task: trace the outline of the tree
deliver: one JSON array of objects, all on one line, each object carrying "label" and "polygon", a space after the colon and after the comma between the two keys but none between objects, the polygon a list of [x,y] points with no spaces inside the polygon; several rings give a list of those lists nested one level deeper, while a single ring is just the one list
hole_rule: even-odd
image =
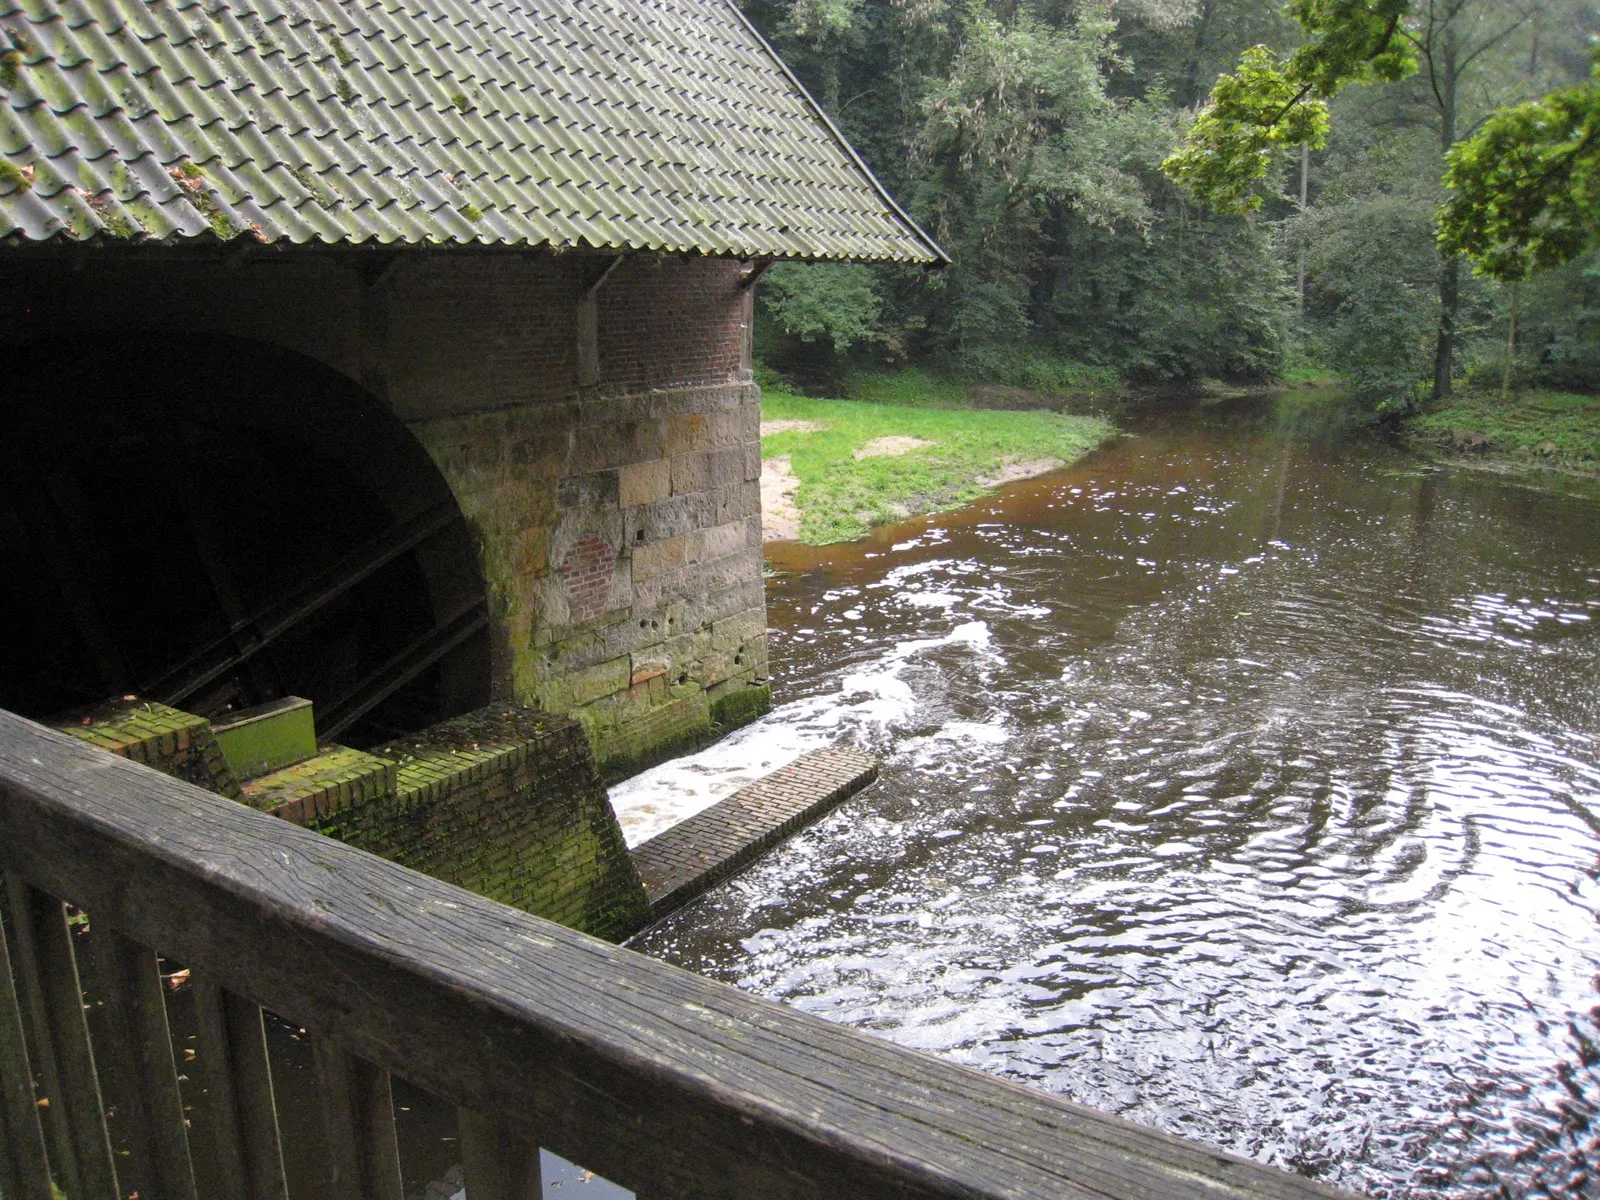
[{"label": "tree", "polygon": [[1162,167],[1201,202],[1228,212],[1259,208],[1263,187],[1284,147],[1326,144],[1329,101],[1352,82],[1411,82],[1396,120],[1414,122],[1424,112],[1457,195],[1442,211],[1437,285],[1439,302],[1432,385],[1435,399],[1449,395],[1459,330],[1462,253],[1483,273],[1509,278],[1505,271],[1568,261],[1597,237],[1594,181],[1600,162],[1593,111],[1600,93],[1594,85],[1560,91],[1542,102],[1499,114],[1479,113],[1463,122],[1464,85],[1470,76],[1485,74],[1495,51],[1543,17],[1547,6],[1534,1],[1489,4],[1482,0],[1294,0],[1288,7],[1307,40],[1283,60],[1262,45],[1246,52],[1238,73],[1218,79],[1210,104],[1196,119],[1183,146]]},{"label": "tree", "polygon": [[1449,150],[1445,183],[1454,193],[1440,214],[1440,244],[1449,252],[1465,255],[1482,274],[1510,282],[1575,259],[1600,239],[1600,48],[1595,48],[1590,84],[1561,89],[1540,100],[1493,113],[1475,135]]}]

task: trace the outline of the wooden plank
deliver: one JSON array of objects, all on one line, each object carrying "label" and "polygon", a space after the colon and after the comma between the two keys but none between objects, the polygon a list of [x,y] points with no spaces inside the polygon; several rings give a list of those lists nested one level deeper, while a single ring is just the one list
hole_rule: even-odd
[{"label": "wooden plank", "polygon": [[255,1200],[288,1200],[262,1012],[256,1004],[198,975],[191,977],[197,1022],[197,1064],[205,1088],[202,1130],[224,1194]]},{"label": "wooden plank", "polygon": [[89,933],[79,936],[79,963],[90,1004],[89,1019],[121,1191],[151,1197],[193,1200],[196,1195],[175,1061],[156,954],[92,919]]},{"label": "wooden plank", "polygon": [[389,1075],[324,1038],[314,1037],[313,1051],[330,1174],[331,1200],[404,1200]]},{"label": "wooden plank", "polygon": [[10,714],[0,714],[0,856],[48,890],[70,897],[126,932],[455,1104],[496,1118],[561,1155],[629,1188],[725,1200],[850,1196],[852,1200],[1184,1198],[1206,1192],[1280,1200],[1340,1195],[1330,1188],[827,1023],[513,910],[93,749]]},{"label": "wooden plank", "polygon": [[500,1119],[463,1109],[458,1114],[465,1180],[466,1200],[543,1200],[539,1146]]},{"label": "wooden plank", "polygon": [[22,1014],[13,974],[4,921],[0,919],[0,1191],[23,1200],[52,1200],[48,1161],[33,1085],[33,1073],[27,1050]]},{"label": "wooden plank", "polygon": [[33,1030],[33,1054],[45,1082],[46,1094],[39,1099],[48,1111],[47,1126],[55,1131],[50,1143],[50,1161],[61,1187],[76,1200],[118,1200],[119,1194],[65,906],[60,900],[28,886],[18,875],[8,873],[6,889],[26,1016]]}]

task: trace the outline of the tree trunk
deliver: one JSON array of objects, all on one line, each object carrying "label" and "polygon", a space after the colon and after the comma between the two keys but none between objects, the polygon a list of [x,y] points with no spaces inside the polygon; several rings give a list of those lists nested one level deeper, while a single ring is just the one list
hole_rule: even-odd
[{"label": "tree trunk", "polygon": [[1304,333],[1307,272],[1307,241],[1306,217],[1308,206],[1308,191],[1310,148],[1309,143],[1301,146],[1301,159],[1298,242],[1297,313],[1302,337]]},{"label": "tree trunk", "polygon": [[1504,404],[1509,398],[1514,367],[1520,299],[1520,280],[1512,283],[1511,302],[1509,316],[1501,394],[1501,400]]},{"label": "tree trunk", "polygon": [[[1456,325],[1460,301],[1460,257],[1452,256],[1441,262],[1438,283],[1440,314],[1434,366],[1432,398],[1436,404],[1450,399],[1452,391],[1452,371],[1457,339]],[[1447,153],[1456,141],[1458,65],[1453,12],[1445,21],[1437,51],[1430,56],[1429,68],[1432,75],[1440,120],[1439,129],[1441,154]]]},{"label": "tree trunk", "polygon": [[1456,321],[1459,305],[1460,259],[1452,256],[1442,263],[1438,285],[1440,304],[1440,322],[1437,336],[1432,393],[1433,400],[1438,403],[1448,400],[1452,393],[1452,371],[1456,342]]},{"label": "tree trunk", "polygon": [[1207,37],[1216,5],[1216,0],[1203,0],[1195,25],[1195,31],[1190,54],[1184,66],[1183,84],[1175,98],[1182,107],[1196,106],[1203,94],[1200,79],[1200,62],[1206,48]]}]

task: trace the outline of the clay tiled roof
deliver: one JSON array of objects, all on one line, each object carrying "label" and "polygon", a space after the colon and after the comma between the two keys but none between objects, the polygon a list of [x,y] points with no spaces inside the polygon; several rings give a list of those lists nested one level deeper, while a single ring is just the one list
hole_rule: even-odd
[{"label": "clay tiled roof", "polygon": [[729,0],[0,0],[0,241],[249,238],[264,242],[556,245],[761,257],[931,262],[943,254],[900,210]]}]

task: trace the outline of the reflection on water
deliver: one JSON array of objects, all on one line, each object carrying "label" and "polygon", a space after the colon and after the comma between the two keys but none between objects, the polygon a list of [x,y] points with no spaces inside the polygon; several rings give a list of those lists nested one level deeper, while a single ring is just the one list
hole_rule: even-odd
[{"label": "reflection on water", "polygon": [[[645,936],[640,948],[756,993],[1145,1122],[1378,1196],[1596,1196],[1600,1095],[1600,498],[1464,471],[1433,471],[1380,446],[1322,446],[1268,411],[1155,419],[1085,463],[966,510],[897,527],[853,547],[778,547],[769,599],[779,709],[743,737],[741,754],[777,758],[842,737],[888,756],[881,783],[734,881]],[[674,784],[692,807],[693,761]]]}]

